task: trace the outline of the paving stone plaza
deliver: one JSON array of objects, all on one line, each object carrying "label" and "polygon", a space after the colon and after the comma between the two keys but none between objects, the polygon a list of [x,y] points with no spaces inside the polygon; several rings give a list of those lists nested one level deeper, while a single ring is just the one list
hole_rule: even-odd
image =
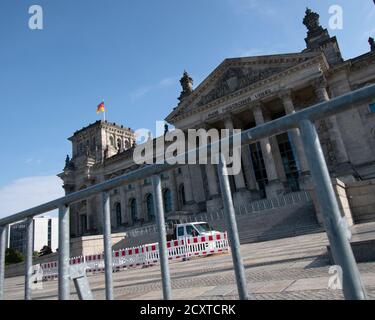
[{"label": "paving stone plaza", "polygon": [[[241,249],[246,270],[246,276],[249,290],[258,300],[319,300],[344,299],[343,295],[341,290],[328,289],[330,264],[326,248],[328,241],[324,233],[318,233],[309,235],[251,244],[242,245]],[[232,262],[230,254],[199,258],[184,262],[170,263],[172,281],[173,299],[231,300],[238,298],[234,275]],[[159,265],[150,268],[125,270],[114,274],[114,292],[116,300],[157,300],[162,299],[162,288]],[[359,264],[359,268],[370,299],[375,299],[375,262]],[[6,278],[5,285],[5,299],[23,299],[24,277]],[[50,300],[57,300],[57,281],[43,282],[43,290],[32,291],[33,299]],[[88,278],[95,299],[105,299],[104,282],[104,274],[97,274]],[[78,299],[72,284],[72,299]]]}]

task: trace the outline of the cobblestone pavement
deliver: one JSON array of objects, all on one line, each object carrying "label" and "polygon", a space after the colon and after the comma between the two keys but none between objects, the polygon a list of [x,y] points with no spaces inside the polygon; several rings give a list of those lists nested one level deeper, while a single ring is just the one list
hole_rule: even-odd
[{"label": "cobblestone pavement", "polygon": [[[327,237],[322,233],[260,243],[242,245],[241,250],[245,266],[249,292],[259,300],[270,299],[288,300],[305,299],[313,300],[324,299],[343,299],[342,291],[328,289],[329,273],[329,260],[326,253]],[[209,300],[238,299],[234,274],[230,254],[225,254],[170,264],[174,299],[202,299]],[[114,291],[116,299],[136,299],[145,300],[162,298],[162,288],[159,265],[149,268],[125,270],[114,274]],[[361,263],[359,268],[370,299],[375,299],[375,263]],[[5,286],[5,299],[23,299],[23,277],[6,279]],[[51,281],[43,284],[43,290],[37,290],[33,292],[33,299],[57,299],[57,281]],[[102,273],[88,277],[95,299],[104,299],[104,277]],[[78,298],[72,285],[72,299]]]}]

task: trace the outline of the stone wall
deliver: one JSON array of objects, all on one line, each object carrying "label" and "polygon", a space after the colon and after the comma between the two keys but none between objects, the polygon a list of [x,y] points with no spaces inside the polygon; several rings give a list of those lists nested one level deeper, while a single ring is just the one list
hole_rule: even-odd
[{"label": "stone wall", "polygon": [[[351,226],[353,223],[353,219],[346,192],[346,186],[341,180],[337,179],[332,179],[332,183],[336,196],[340,211],[342,217],[346,217],[348,225]],[[310,181],[307,188],[306,188],[309,192],[314,204],[317,219],[320,225],[323,226],[324,222],[322,214],[317,202],[316,189],[312,186],[312,182]]]},{"label": "stone wall", "polygon": [[370,180],[353,182],[347,184],[347,190],[346,190],[348,197],[353,216],[354,223],[361,223],[375,221],[375,178]]},{"label": "stone wall", "polygon": [[[88,236],[77,238],[71,239],[71,256],[89,255],[101,253],[104,249],[103,244],[103,235],[97,235],[95,236]],[[112,235],[112,244],[114,247],[117,243],[122,241],[125,237],[126,233],[117,233]]]},{"label": "stone wall", "polygon": [[[346,217],[347,222],[350,227],[355,224],[375,221],[375,179],[362,181],[349,182],[345,184],[340,179],[332,179],[332,183],[334,188],[341,213],[342,217]],[[311,189],[309,191],[314,203],[318,221],[323,226],[323,219],[320,211],[317,205],[317,202],[315,190]]]}]

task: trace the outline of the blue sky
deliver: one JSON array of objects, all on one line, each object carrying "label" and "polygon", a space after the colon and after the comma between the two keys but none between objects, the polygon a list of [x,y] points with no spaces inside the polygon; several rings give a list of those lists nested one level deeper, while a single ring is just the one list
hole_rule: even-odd
[{"label": "blue sky", "polygon": [[[60,184],[54,175],[62,170],[66,154],[70,153],[70,144],[66,139],[75,131],[100,118],[95,111],[100,99],[105,99],[108,111],[107,116],[110,121],[126,125],[134,128],[155,128],[155,121],[163,119],[176,105],[180,91],[179,80],[185,68],[198,85],[224,58],[242,56],[296,52],[304,50],[306,31],[302,23],[306,5],[321,14],[321,23],[328,28],[329,7],[336,3],[344,8],[344,30],[330,30],[331,35],[337,35],[344,58],[350,58],[367,52],[369,48],[367,41],[369,35],[375,36],[375,7],[372,0],[313,1],[303,0],[155,0],[105,0],[1,0],[0,11],[0,89],[2,121],[0,128],[1,140],[0,173],[0,203],[4,202],[8,205],[0,205],[0,216],[54,197],[61,194]],[[28,8],[34,4],[41,5],[44,11],[44,30],[33,31],[28,28]],[[31,197],[24,194],[39,187],[41,192]],[[15,204],[14,199],[24,199]]]}]

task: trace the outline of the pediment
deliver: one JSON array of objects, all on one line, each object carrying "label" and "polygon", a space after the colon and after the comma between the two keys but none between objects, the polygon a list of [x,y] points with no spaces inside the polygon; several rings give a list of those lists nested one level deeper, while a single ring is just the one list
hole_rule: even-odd
[{"label": "pediment", "polygon": [[265,56],[242,58],[227,59],[214,70],[191,94],[181,102],[167,118],[167,120],[173,123],[173,119],[196,108],[199,108],[210,104],[224,97],[235,94],[243,89],[250,87],[267,80],[303,63],[318,57],[322,57],[321,53],[298,53],[294,54],[289,54]]}]

